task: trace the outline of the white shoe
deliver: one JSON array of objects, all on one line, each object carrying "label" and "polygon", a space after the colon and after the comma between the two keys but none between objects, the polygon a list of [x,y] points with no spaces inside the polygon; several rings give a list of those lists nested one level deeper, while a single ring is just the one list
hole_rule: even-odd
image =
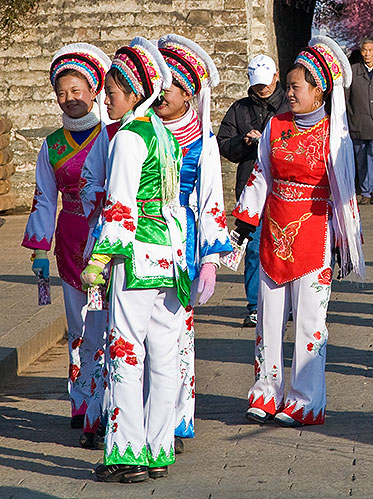
[{"label": "white shoe", "polygon": [[281,413],[276,414],[274,418],[275,422],[276,422],[282,426],[289,427],[300,427],[304,425],[300,422],[296,420],[287,414],[283,412],[279,412]]},{"label": "white shoe", "polygon": [[259,408],[251,407],[246,411],[245,417],[249,420],[261,423],[266,423],[268,420],[273,419],[273,415],[270,414]]}]

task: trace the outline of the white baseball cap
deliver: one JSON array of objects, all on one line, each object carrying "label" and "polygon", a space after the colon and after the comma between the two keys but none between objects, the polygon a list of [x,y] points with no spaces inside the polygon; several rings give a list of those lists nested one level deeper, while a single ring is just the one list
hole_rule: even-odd
[{"label": "white baseball cap", "polygon": [[252,86],[260,84],[265,85],[269,85],[272,81],[274,75],[277,71],[276,65],[273,59],[268,56],[261,54],[252,59],[249,63],[248,68],[248,75],[251,87]]}]

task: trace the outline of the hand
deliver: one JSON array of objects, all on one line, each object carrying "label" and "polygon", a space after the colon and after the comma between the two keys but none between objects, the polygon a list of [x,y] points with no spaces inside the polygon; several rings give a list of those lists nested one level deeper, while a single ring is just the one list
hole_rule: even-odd
[{"label": "hand", "polygon": [[337,262],[340,269],[338,272],[337,276],[337,280],[341,280],[348,276],[352,271],[353,270],[353,266],[352,261],[351,261],[349,252],[347,252],[347,257],[346,261],[342,266],[341,260],[341,256],[339,247],[335,247],[335,253]]},{"label": "hand", "polygon": [[254,233],[257,228],[257,227],[251,224],[245,222],[239,219],[236,219],[235,222],[236,227],[235,230],[240,236],[237,242],[238,245],[240,246],[246,238],[250,241],[252,238],[249,233]]},{"label": "hand", "polygon": [[247,133],[243,140],[245,141],[246,145],[250,146],[251,145],[257,142],[260,138],[262,134],[257,130],[251,130],[251,131]]},{"label": "hand", "polygon": [[90,260],[89,264],[83,271],[80,276],[81,281],[83,285],[83,289],[86,290],[90,287],[100,284],[105,284],[105,281],[102,275],[103,270],[105,265],[103,263],[96,260]]},{"label": "hand", "polygon": [[199,304],[202,305],[206,303],[211,297],[214,293],[216,281],[216,267],[214,263],[204,263],[201,268],[200,272],[198,285],[197,292],[200,293]]},{"label": "hand", "polygon": [[41,250],[35,249],[34,252],[35,257],[34,258],[33,254],[31,258],[33,263],[32,266],[32,270],[36,276],[38,276],[40,271],[42,273],[42,277],[45,279],[49,278],[49,261],[47,255],[47,251],[45,250]]}]

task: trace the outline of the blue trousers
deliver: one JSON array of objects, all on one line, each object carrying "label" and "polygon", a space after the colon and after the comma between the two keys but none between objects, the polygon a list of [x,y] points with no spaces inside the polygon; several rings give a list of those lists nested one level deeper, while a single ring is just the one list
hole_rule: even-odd
[{"label": "blue trousers", "polygon": [[245,289],[247,301],[247,310],[250,312],[257,310],[257,306],[259,282],[259,247],[262,224],[262,222],[257,228],[255,232],[251,234],[252,240],[248,242],[246,249],[244,274],[245,284]]},{"label": "blue trousers", "polygon": [[373,140],[353,139],[353,143],[355,155],[357,172],[359,184],[361,190],[361,194],[367,197],[371,197],[373,190]]}]

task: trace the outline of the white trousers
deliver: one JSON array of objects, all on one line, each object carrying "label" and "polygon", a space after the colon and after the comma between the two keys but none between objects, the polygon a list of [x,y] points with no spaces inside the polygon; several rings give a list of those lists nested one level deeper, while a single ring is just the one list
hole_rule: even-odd
[{"label": "white trousers", "polygon": [[178,340],[179,362],[178,385],[178,390],[176,406],[176,417],[175,436],[186,438],[193,438],[195,434],[194,427],[195,401],[195,352],[194,339],[195,335],[194,324],[194,312],[193,307],[197,293],[198,279],[195,279],[192,284],[190,304],[183,311],[184,315]]},{"label": "white trousers", "polygon": [[[255,370],[256,381],[248,395],[250,406],[260,408],[271,414],[282,410],[297,420],[305,424],[323,424],[326,402],[325,372],[326,348],[328,334],[326,326],[326,316],[331,288],[332,264],[330,236],[328,233],[325,261],[322,269],[285,284],[279,286],[260,269],[260,275],[258,305],[258,321],[256,329]],[[290,388],[284,401],[284,382],[283,337],[290,310],[293,314],[295,337],[294,350],[292,362]]]},{"label": "white trousers", "polygon": [[70,362],[69,371],[68,389],[71,401],[72,411],[72,416],[85,414],[91,398],[91,392],[93,385],[92,380],[94,378],[97,367],[95,357],[97,351],[102,343],[107,325],[107,311],[87,311],[87,295],[62,281],[63,290],[66,315],[68,327],[68,341]]},{"label": "white trousers", "polygon": [[[174,447],[175,409],[177,389],[178,355],[177,341],[183,318],[183,309],[178,301],[175,288],[145,289],[126,289],[124,265],[122,259],[115,259],[112,274],[112,286],[109,310],[108,356],[109,360],[109,392],[108,421],[105,443],[105,464],[135,464],[153,467],[167,465],[174,463]],[[144,369],[145,357],[146,359],[148,390],[145,401],[143,395]]]}]

